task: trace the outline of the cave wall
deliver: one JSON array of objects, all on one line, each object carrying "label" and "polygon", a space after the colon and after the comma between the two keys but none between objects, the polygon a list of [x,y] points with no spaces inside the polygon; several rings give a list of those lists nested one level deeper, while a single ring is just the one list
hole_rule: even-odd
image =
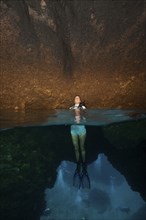
[{"label": "cave wall", "polygon": [[[57,63],[62,62],[64,72],[70,75],[75,61],[85,68],[83,69],[89,68],[91,71],[104,69],[109,72],[114,70],[123,71],[127,70],[136,71],[144,70],[145,66],[144,62],[145,30],[144,26],[145,20],[145,0],[138,0],[140,1],[132,0],[129,1],[125,0],[120,1],[106,0],[89,1],[89,0],[81,1],[76,0],[70,1],[63,0],[59,1],[42,0],[46,3],[43,7],[40,0],[33,1],[21,0],[22,1],[13,0],[13,2],[3,0],[1,5],[2,15],[2,24],[4,24],[2,33],[3,37],[2,41],[11,41],[8,30],[5,25],[10,25],[11,31],[14,32],[19,32],[10,46],[16,50],[17,48],[17,41],[21,39],[20,44],[25,45],[24,49],[28,49],[26,56],[33,56],[33,45],[37,45],[38,53],[41,57],[41,47],[45,52],[45,49],[49,48],[57,59]],[[47,53],[44,53],[42,58],[47,59]],[[26,57],[21,57],[22,63]],[[48,59],[51,59],[48,52]],[[2,57],[6,57],[6,52]],[[16,59],[19,59],[19,53]],[[6,43],[3,47],[7,47]],[[14,59],[12,55],[10,59]]]},{"label": "cave wall", "polygon": [[[146,103],[145,99],[146,91],[146,76],[145,71],[146,67],[145,60],[145,18],[145,0],[123,0],[115,1],[111,0],[81,1],[76,0],[70,1],[65,0],[55,1],[23,0],[19,1],[15,0],[3,0],[0,5],[1,15],[1,40],[0,44],[1,48],[1,70],[0,74],[1,78],[0,85],[0,109],[15,108],[23,109],[54,108],[67,108],[71,98],[77,93],[81,95],[83,99],[88,100],[88,106],[92,108],[104,107],[129,108],[146,109]],[[42,6],[41,2],[46,2]]]}]

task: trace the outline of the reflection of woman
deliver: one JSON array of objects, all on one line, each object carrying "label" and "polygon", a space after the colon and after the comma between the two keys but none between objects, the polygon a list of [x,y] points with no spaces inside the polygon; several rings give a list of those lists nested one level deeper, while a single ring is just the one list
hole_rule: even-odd
[{"label": "reflection of woman", "polygon": [[71,135],[73,144],[75,149],[75,153],[77,162],[79,162],[80,158],[80,154],[79,153],[81,149],[81,156],[82,162],[85,162],[85,148],[84,144],[85,144],[86,133],[86,129],[84,125],[78,125],[80,123],[82,110],[86,109],[86,108],[81,102],[81,100],[79,96],[75,96],[74,101],[74,106],[70,107],[70,109],[73,109],[75,113],[75,121],[77,125],[72,125],[71,126]]}]

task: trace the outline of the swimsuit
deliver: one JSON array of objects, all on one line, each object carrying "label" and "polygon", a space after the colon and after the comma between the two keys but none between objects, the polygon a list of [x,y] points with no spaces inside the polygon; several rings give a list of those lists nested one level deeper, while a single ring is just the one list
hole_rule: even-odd
[{"label": "swimsuit", "polygon": [[[84,125],[71,125],[71,134],[74,135],[85,135],[86,133],[86,129]],[[79,104],[76,104],[73,106],[69,108],[74,110],[78,109],[86,109],[86,107],[84,106],[79,107]],[[79,123],[80,120],[80,116],[76,115],[75,118],[75,122],[78,123]]]},{"label": "swimsuit", "polygon": [[74,135],[85,135],[86,133],[86,129],[84,125],[71,125],[71,134]]},{"label": "swimsuit", "polygon": [[79,104],[76,104],[68,109],[72,110],[75,109],[73,110],[78,109],[82,109],[83,110],[87,108],[83,105],[80,107],[79,108]]}]

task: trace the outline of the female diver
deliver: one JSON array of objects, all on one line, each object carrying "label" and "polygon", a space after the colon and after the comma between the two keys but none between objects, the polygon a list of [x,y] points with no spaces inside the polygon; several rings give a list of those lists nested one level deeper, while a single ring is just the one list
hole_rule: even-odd
[{"label": "female diver", "polygon": [[[73,184],[74,186],[78,186],[80,189],[81,185],[83,188],[86,187],[90,188],[90,181],[87,173],[86,156],[85,145],[86,133],[86,129],[85,125],[80,125],[81,119],[84,121],[85,121],[85,117],[83,117],[83,113],[86,108],[85,105],[82,104],[80,96],[76,95],[74,99],[74,105],[68,109],[73,110],[74,110],[75,116],[75,124],[71,126],[70,130],[73,144],[74,146],[77,164],[77,167],[74,176],[73,180]],[[81,151],[81,156],[80,154]]]}]

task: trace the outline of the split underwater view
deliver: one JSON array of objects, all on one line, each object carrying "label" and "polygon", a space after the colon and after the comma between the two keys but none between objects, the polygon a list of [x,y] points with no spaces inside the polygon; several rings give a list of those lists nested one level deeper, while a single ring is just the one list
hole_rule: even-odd
[{"label": "split underwater view", "polygon": [[[129,220],[144,220],[146,216],[146,188],[145,190],[146,178],[145,166],[146,156],[146,113],[142,111],[110,109],[86,109],[80,121],[76,121],[74,110],[59,110],[24,112],[1,111],[0,126],[1,170],[0,168],[1,180],[0,188],[1,194],[1,219],[30,220],[34,219],[43,220]],[[77,175],[77,164],[74,147],[71,135],[71,126],[85,126],[86,130],[85,148],[86,158],[86,172],[81,171],[81,175]]]},{"label": "split underwater view", "polygon": [[146,54],[146,0],[0,0],[0,220],[146,220],[146,64],[145,60]]}]

